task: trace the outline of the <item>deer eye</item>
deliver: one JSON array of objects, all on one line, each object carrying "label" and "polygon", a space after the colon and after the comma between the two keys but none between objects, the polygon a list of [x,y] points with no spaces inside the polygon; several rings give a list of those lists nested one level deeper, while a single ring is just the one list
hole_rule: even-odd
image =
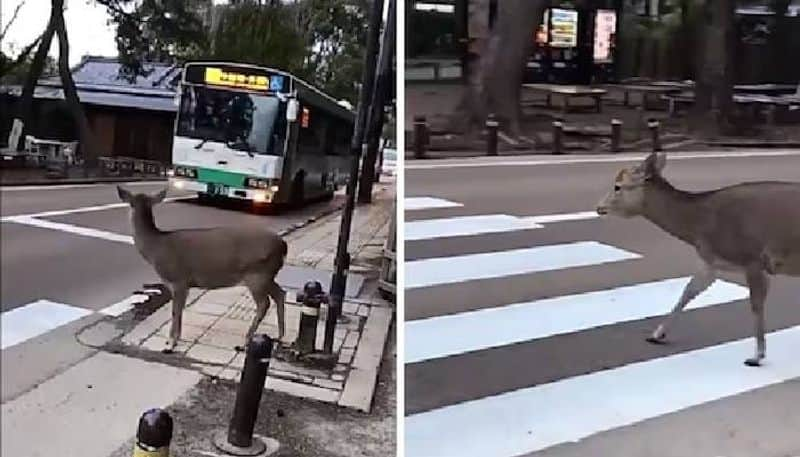
[{"label": "deer eye", "polygon": [[617,192],[621,191],[621,186],[619,184],[615,184],[614,187],[614,191]]}]

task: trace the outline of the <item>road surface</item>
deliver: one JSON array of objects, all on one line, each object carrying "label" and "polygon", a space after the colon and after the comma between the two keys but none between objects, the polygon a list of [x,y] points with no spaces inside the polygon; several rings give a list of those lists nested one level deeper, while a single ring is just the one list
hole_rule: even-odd
[{"label": "road surface", "polygon": [[[708,291],[692,302],[669,334],[671,344],[655,347],[644,340],[676,301],[699,262],[692,249],[643,219],[598,218],[592,209],[609,189],[619,169],[639,162],[640,156],[487,158],[405,163],[405,372],[406,456],[601,456],[800,456],[800,351],[800,278],[775,277],[767,302],[767,362],[763,368],[748,368],[742,362],[753,352],[752,323],[743,277],[724,274]],[[677,188],[701,191],[746,180],[800,180],[800,153],[773,150],[766,155],[721,152],[712,156],[670,154],[664,174]]]}]

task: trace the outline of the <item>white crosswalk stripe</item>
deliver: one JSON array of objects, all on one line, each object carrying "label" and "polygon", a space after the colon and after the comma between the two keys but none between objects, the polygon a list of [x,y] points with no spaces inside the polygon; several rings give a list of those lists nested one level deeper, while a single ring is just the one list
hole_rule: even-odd
[{"label": "white crosswalk stripe", "polygon": [[[770,333],[770,363],[757,371],[740,363],[753,350],[751,337],[656,357],[651,356],[625,364],[497,393],[498,385],[485,388],[492,394],[459,394],[456,387],[436,383],[440,376],[426,376],[420,390],[428,393],[442,388],[444,395],[428,402],[435,404],[407,412],[405,424],[405,449],[408,456],[518,456],[581,440],[589,436],[800,377],[800,364],[796,363],[796,348],[800,346],[800,326]],[[621,277],[616,285],[583,292],[481,307],[411,320],[405,323],[405,369],[433,370],[457,367],[475,375],[470,383],[482,383],[482,369],[497,369],[502,363],[492,363],[492,349],[538,344],[557,336],[567,338],[602,327],[611,327],[669,314],[691,277],[673,275],[637,283]],[[519,274],[531,279],[532,289],[541,273],[559,274],[576,267],[601,269],[627,261],[643,261],[641,254],[596,239],[503,250],[494,249],[492,243],[469,247],[461,238],[450,246],[481,251],[440,257],[426,253],[405,263],[406,306],[424,307],[427,303],[410,303],[409,293],[422,293],[434,288],[462,287],[472,281],[482,281],[479,287],[492,290],[495,281]],[[443,244],[456,237],[500,236],[530,229],[533,237],[543,225],[594,220],[596,213],[584,212],[521,217],[503,214],[471,214],[463,203],[449,201],[445,204],[431,203],[425,208],[448,208],[448,217],[416,220],[404,224],[407,243],[435,240]],[[688,304],[686,310],[725,309],[726,304],[748,299],[748,288],[728,281],[719,280]],[[406,373],[406,389],[416,393],[414,382],[423,382]],[[453,216],[452,208],[458,208],[466,214]]]}]

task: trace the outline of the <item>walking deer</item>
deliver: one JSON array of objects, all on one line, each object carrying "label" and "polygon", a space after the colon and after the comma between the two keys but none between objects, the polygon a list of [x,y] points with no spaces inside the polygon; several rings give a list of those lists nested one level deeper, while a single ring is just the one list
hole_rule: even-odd
[{"label": "walking deer", "polygon": [[245,347],[266,314],[270,304],[270,298],[276,302],[279,333],[279,339],[283,338],[285,330],[284,306],[285,292],[274,280],[283,265],[287,251],[287,243],[273,231],[243,226],[167,231],[160,231],[155,224],[152,207],[163,201],[166,195],[166,189],[154,195],[134,194],[118,186],[119,198],[130,205],[135,245],[141,255],[172,290],[172,320],[169,340],[164,352],[169,353],[173,351],[181,334],[182,314],[190,288],[214,289],[234,286],[243,282],[249,290],[257,306],[256,314],[247,332],[243,346],[235,349],[240,350]]},{"label": "walking deer", "polygon": [[665,343],[668,330],[684,307],[713,283],[720,271],[743,273],[750,291],[750,305],[754,316],[755,354],[744,362],[749,366],[759,366],[766,354],[764,307],[769,285],[769,275],[783,275],[800,277],[800,183],[782,182],[756,182],[744,183],[706,192],[687,192],[674,188],[661,174],[666,162],[666,155],[653,153],[637,166],[621,170],[616,177],[613,189],[598,205],[596,210],[601,215],[611,214],[627,218],[642,216],[672,235],[694,247],[702,262],[702,267],[691,279],[670,314],[646,340],[655,344]]}]

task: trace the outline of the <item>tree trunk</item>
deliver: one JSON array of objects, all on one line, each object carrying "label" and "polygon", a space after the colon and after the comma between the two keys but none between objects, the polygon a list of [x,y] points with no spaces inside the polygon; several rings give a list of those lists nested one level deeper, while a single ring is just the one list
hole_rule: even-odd
[{"label": "tree trunk", "polygon": [[482,129],[488,113],[494,113],[499,119],[504,130],[515,136],[520,134],[521,109],[520,105],[522,80],[525,65],[533,43],[533,36],[535,28],[541,21],[546,0],[503,0],[498,3],[498,14],[496,23],[488,38],[484,52],[480,56],[476,66],[470,70],[468,82],[457,110],[453,117],[453,125],[461,130]]},{"label": "tree trunk", "polygon": [[773,70],[771,72],[775,78],[772,82],[780,83],[783,82],[791,82],[787,64],[794,64],[795,60],[785,58],[790,55],[788,45],[790,42],[790,20],[787,15],[791,0],[772,0],[771,7],[775,14],[775,23],[774,30],[770,37],[769,48],[772,54],[771,58]]},{"label": "tree trunk", "polygon": [[703,17],[701,21],[703,52],[699,53],[699,62],[693,124],[704,134],[714,136],[728,133],[731,129],[731,122],[733,111],[733,47],[735,43],[734,14],[735,0],[707,0],[703,7]]},{"label": "tree trunk", "polygon": [[[26,134],[30,132],[29,128],[24,127],[30,124],[32,113],[32,109],[34,92],[38,81],[42,73],[55,30],[54,11],[51,11],[51,15],[46,29],[42,36],[26,79],[17,106],[17,117],[23,124],[23,130],[19,138],[24,138]],[[17,143],[17,150],[20,151],[24,149],[24,140]]]},{"label": "tree trunk", "polygon": [[58,66],[65,98],[70,111],[78,127],[80,142],[80,147],[84,161],[84,168],[86,172],[97,165],[97,151],[93,135],[89,125],[87,117],[78,97],[76,88],[69,66],[69,45],[63,15],[63,0],[53,0],[54,23],[59,42],[59,59]]}]

